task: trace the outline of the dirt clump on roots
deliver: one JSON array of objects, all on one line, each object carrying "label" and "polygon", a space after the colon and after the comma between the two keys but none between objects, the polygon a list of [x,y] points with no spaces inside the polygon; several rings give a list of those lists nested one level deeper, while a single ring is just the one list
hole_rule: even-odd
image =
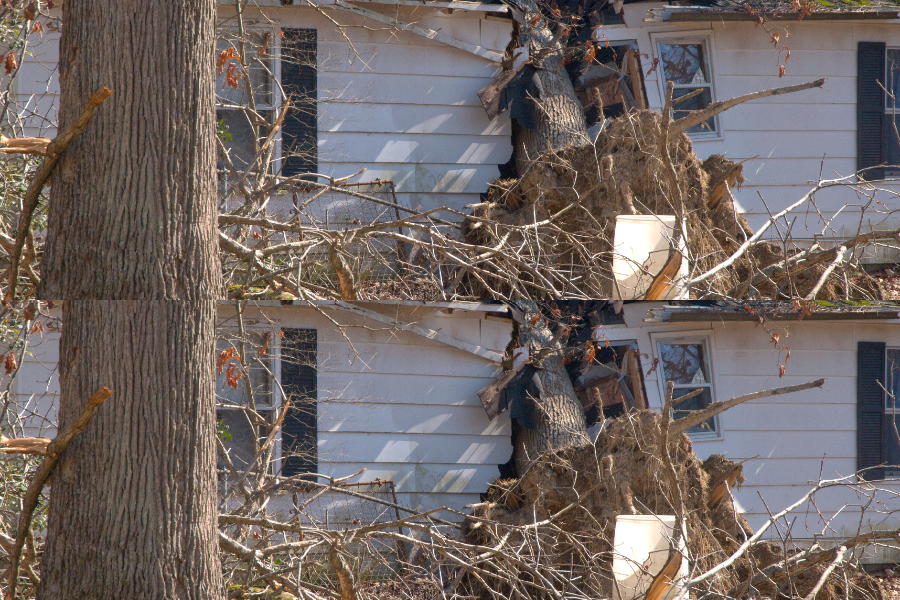
[{"label": "dirt clump on roots", "polygon": [[[669,135],[668,151],[675,174],[675,187],[661,154],[661,114],[644,109],[610,121],[593,143],[548,153],[529,165],[519,179],[497,179],[463,225],[463,237],[469,243],[492,246],[510,232],[507,226],[531,224],[553,218],[553,225],[537,227],[525,234],[514,232],[511,237],[521,245],[520,255],[552,281],[552,268],[567,275],[557,286],[561,292],[601,298],[613,297],[612,259],[616,217],[620,215],[678,215],[678,198],[683,202],[690,274],[704,273],[727,258],[754,233],[736,209],[730,190],[743,183],[742,165],[716,154],[701,162],[693,150],[690,138],[684,133]],[[728,295],[747,279],[749,273],[785,260],[784,248],[773,242],[760,242],[735,263],[692,290],[692,296]],[[756,285],[756,293],[764,298],[808,293],[815,285],[826,265],[815,265],[785,285],[777,279]],[[880,287],[859,273],[865,284],[856,286],[856,275],[848,282],[835,276],[821,296],[842,297],[850,284],[849,295],[881,298]],[[523,279],[532,280],[535,273],[522,272]]]},{"label": "dirt clump on roots", "polygon": [[[559,581],[558,592],[576,592],[595,598],[613,598],[612,553],[617,515],[677,515],[676,499],[680,493],[684,503],[689,565],[694,576],[709,570],[729,557],[754,532],[736,509],[728,492],[711,503],[711,497],[723,481],[741,485],[741,466],[719,455],[700,462],[686,433],[671,436],[667,447],[680,490],[672,490],[660,450],[662,416],[646,410],[610,420],[593,444],[568,448],[545,455],[531,464],[520,479],[495,480],[485,502],[475,506],[473,514],[462,526],[466,542],[491,547],[504,537],[534,564],[554,566],[543,574],[548,581]],[[736,562],[694,588],[691,595],[717,597],[735,594],[750,576],[785,559],[785,549],[771,542],[760,542]],[[883,600],[879,587],[865,573],[853,571],[850,578],[851,588],[845,596],[843,578],[836,571],[817,595],[817,600],[855,599]],[[815,564],[801,574],[793,572],[790,584],[782,589],[770,582],[754,584],[754,594],[775,598],[805,597],[814,587],[825,567]],[[544,525],[522,528],[544,520]],[[534,577],[534,573],[521,573],[524,578]]]}]

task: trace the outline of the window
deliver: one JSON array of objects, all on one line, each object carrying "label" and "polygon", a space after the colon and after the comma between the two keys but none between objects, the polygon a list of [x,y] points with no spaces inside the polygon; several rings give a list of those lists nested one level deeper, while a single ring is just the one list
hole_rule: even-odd
[{"label": "window", "polygon": [[[217,45],[218,55],[216,91],[217,95],[217,119],[222,139],[235,170],[240,174],[252,165],[259,148],[268,134],[267,123],[272,123],[284,100],[289,100],[291,104],[273,145],[274,170],[287,177],[317,171],[317,31],[308,29],[286,29],[278,34],[270,30],[248,31],[242,40],[237,37],[236,32],[227,30],[221,33]],[[218,167],[224,182],[232,179],[220,157]],[[238,57],[243,46],[244,63],[248,65],[246,77],[242,76]]]},{"label": "window", "polygon": [[[664,392],[667,381],[673,381],[675,399],[692,391],[701,390],[700,394],[676,405],[673,410],[673,419],[677,420],[686,416],[692,411],[706,408],[713,402],[713,387],[706,339],[679,339],[677,340],[657,340],[657,347],[662,388]],[[712,417],[706,421],[688,429],[688,434],[717,433],[716,417]]]},{"label": "window", "polygon": [[[239,339],[234,331],[222,332],[218,341],[217,416],[220,437],[236,470],[242,472],[252,464],[282,406],[281,392],[291,403],[280,430],[274,439],[272,462],[267,468],[286,477],[316,472],[317,465],[317,331],[308,329],[286,329],[282,332],[271,330],[245,331],[243,364],[247,366],[245,375],[241,368]],[[227,472],[227,465],[220,458],[218,466],[220,472]]]},{"label": "window", "polygon": [[[265,355],[257,354],[268,336],[271,343],[272,336],[271,332],[254,331],[245,333],[243,362],[240,358],[241,344],[234,332],[224,332],[217,342],[217,379],[216,383],[217,417],[219,433],[231,461],[237,471],[242,473],[253,463],[259,448],[268,433],[267,425],[274,422],[276,410],[280,403],[273,380],[275,374],[272,353],[267,351]],[[218,465],[220,472],[227,472],[227,464],[220,457]],[[240,363],[246,364],[246,376]],[[258,422],[259,417],[265,422]]]},{"label": "window", "polygon": [[900,476],[900,348],[887,348],[886,353],[886,392],[884,406],[885,415],[884,420],[883,435],[885,471],[885,476],[893,477]]},{"label": "window", "polygon": [[[697,95],[674,106],[672,117],[676,119],[687,116],[688,112],[707,108],[714,99],[714,94],[707,43],[705,39],[681,40],[658,40],[656,44],[659,58],[659,67],[662,74],[663,96],[664,98],[666,82],[671,81],[674,87],[673,98],[679,98],[698,91]],[[712,118],[687,130],[688,133],[699,134],[717,134],[717,117]]]},{"label": "window", "polygon": [[887,48],[885,60],[885,84],[884,121],[884,161],[886,165],[884,175],[888,177],[900,176],[900,134],[900,48]]},{"label": "window", "polygon": [[[216,83],[217,105],[217,121],[225,133],[223,141],[231,161],[238,173],[245,171],[253,162],[258,148],[267,132],[264,124],[250,122],[255,118],[253,111],[268,123],[272,122],[272,115],[279,100],[275,77],[275,62],[268,48],[262,56],[259,49],[270,44],[273,34],[256,31],[246,34],[242,41],[231,32],[225,32],[217,42],[217,79]],[[241,47],[244,49],[244,63],[248,65],[246,79],[240,76],[240,60],[234,56],[240,56]],[[220,157],[219,172],[224,172],[226,166]]]}]

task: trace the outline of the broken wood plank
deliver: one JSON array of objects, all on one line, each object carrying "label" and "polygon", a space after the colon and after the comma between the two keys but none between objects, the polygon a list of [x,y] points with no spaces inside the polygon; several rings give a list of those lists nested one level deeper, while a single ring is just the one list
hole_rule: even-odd
[{"label": "broken wood plank", "polygon": [[723,199],[728,195],[729,187],[734,187],[738,178],[742,173],[743,165],[737,165],[736,169],[729,175],[724,178],[710,193],[707,202],[710,209],[714,209],[719,203]]},{"label": "broken wood plank", "polygon": [[483,347],[460,340],[433,330],[408,323],[404,323],[380,313],[351,304],[341,300],[335,300],[327,304],[322,304],[323,308],[333,307],[342,309],[366,318],[390,325],[400,330],[407,331],[421,336],[470,353],[499,364],[503,361],[503,354]]},{"label": "broken wood plank", "polygon": [[501,100],[506,87],[518,74],[524,66],[524,63],[516,68],[511,70],[505,71],[484,88],[477,93],[490,120],[492,120],[504,111],[507,107],[501,105]]},{"label": "broken wood plank", "polygon": [[502,410],[501,404],[503,393],[507,385],[519,374],[526,363],[522,363],[519,367],[511,370],[505,371],[497,378],[477,393],[488,416],[489,420],[493,420]]},{"label": "broken wood plank", "polygon": [[670,251],[670,255],[662,270],[654,278],[645,294],[644,301],[655,301],[662,300],[672,287],[675,277],[680,269],[683,257],[680,251]]},{"label": "broken wood plank", "polygon": [[393,18],[371,10],[347,3],[343,0],[335,0],[334,4],[330,4],[321,8],[339,8],[379,22],[387,24],[395,28],[415,34],[476,55],[496,63],[501,63],[503,58],[502,54],[474,44],[460,40],[434,30],[408,23],[403,23]]},{"label": "broken wood plank", "polygon": [[643,91],[641,72],[638,55],[630,48],[626,53],[625,59],[633,95],[635,101],[635,105],[638,110],[643,110],[647,108]]}]

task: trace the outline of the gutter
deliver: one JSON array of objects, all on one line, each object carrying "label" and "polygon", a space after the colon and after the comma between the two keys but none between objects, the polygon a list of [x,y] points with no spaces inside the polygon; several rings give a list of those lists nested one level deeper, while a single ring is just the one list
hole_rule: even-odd
[{"label": "gutter", "polygon": [[[699,323],[722,322],[758,322],[760,317],[755,312],[726,310],[706,307],[665,306],[660,308],[649,309],[647,318],[642,321],[646,323]],[[868,310],[845,310],[817,311],[801,316],[801,312],[791,309],[784,311],[762,311],[766,321],[815,321],[819,322],[838,321],[900,321],[900,309],[891,309],[881,308]]]},{"label": "gutter", "polygon": [[[643,21],[650,23],[728,22],[758,22],[760,17],[742,9],[726,9],[715,7],[689,6],[664,6],[666,7],[649,9]],[[900,19],[900,10],[894,9],[865,9],[848,11],[829,11],[821,10],[805,16],[802,20],[825,21],[894,20]],[[799,21],[799,14],[795,12],[784,12],[762,13],[767,20],[778,21]]]}]

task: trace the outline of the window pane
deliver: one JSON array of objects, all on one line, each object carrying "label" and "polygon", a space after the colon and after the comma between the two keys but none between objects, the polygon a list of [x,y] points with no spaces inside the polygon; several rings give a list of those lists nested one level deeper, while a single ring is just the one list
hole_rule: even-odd
[{"label": "window pane", "polygon": [[[217,60],[217,79],[216,84],[217,102],[222,103],[244,105],[248,103],[247,88],[245,80],[236,78],[240,72],[238,56],[240,49],[240,45],[236,39],[219,39],[217,43],[217,58],[222,56],[222,51],[231,51],[235,54],[235,58],[229,58],[223,62],[221,57]],[[249,34],[244,45],[246,54],[244,62],[249,65],[249,72],[250,82],[256,104],[272,105],[272,93],[269,75],[272,68],[271,54],[268,50],[266,55],[257,60],[258,50],[265,43],[262,34]],[[229,73],[233,76],[229,84]]]},{"label": "window pane", "polygon": [[[709,88],[699,88],[703,90],[700,94],[675,105],[673,109],[673,119],[678,119],[687,116],[690,111],[700,110],[708,107],[712,100]],[[688,129],[687,133],[710,132],[715,132],[715,118],[712,117],[706,121]],[[697,88],[678,88],[673,91],[673,98],[678,98],[694,92]]]},{"label": "window pane", "polygon": [[883,135],[885,152],[884,157],[886,166],[885,171],[885,176],[900,176],[900,114],[894,116],[887,114],[884,119],[884,128]]},{"label": "window pane", "polygon": [[[220,109],[217,113],[217,119],[227,134],[223,140],[223,144],[234,166],[239,173],[243,172],[255,158],[254,147],[253,129],[246,115],[242,110],[236,109],[232,110]],[[226,173],[227,168],[225,163],[220,157],[217,162],[217,169],[230,178],[230,173]],[[257,137],[261,146],[266,134],[264,126]],[[262,112],[261,116],[267,119],[271,118],[271,112]],[[256,164],[256,171],[260,166]]]},{"label": "window pane", "polygon": [[[254,448],[254,434],[257,439],[257,446],[262,445],[266,432],[264,426],[256,435],[247,415],[241,410],[218,409],[217,414],[217,420],[219,424],[219,430],[224,432],[223,443],[230,459],[237,470],[241,472],[247,469],[255,457]],[[224,461],[219,457],[217,465],[219,470],[227,472],[227,467]],[[260,412],[263,418],[270,419],[270,412]]]},{"label": "window pane", "polygon": [[895,410],[900,414],[900,349],[888,349],[886,354],[887,364],[886,369],[887,373],[886,398],[886,410],[890,411]]},{"label": "window pane", "polygon": [[[676,420],[686,417],[692,411],[707,408],[711,402],[711,394],[709,388],[703,388],[704,391],[697,396],[677,404],[673,409],[673,419]],[[712,417],[704,422],[688,429],[687,433],[705,433],[715,432],[715,417]],[[685,395],[699,388],[687,388],[676,388],[674,395],[675,399]]]},{"label": "window pane", "polygon": [[[236,169],[240,172],[246,169],[255,156],[253,152],[253,141],[254,135],[253,128],[242,110],[217,110],[217,117],[228,134],[223,142],[231,160]],[[218,169],[223,170],[227,169],[223,160],[219,159]]]},{"label": "window pane", "polygon": [[[247,391],[244,378],[237,379],[240,369],[238,358],[228,358],[221,352],[233,349],[236,356],[240,347],[234,340],[220,339],[217,343],[217,353],[218,361],[216,389],[218,402],[222,404],[243,405],[248,404]],[[249,375],[255,403],[259,406],[270,406],[272,402],[270,376],[266,369],[255,361],[259,347],[263,343],[262,336],[255,333],[248,336],[249,340],[245,345],[247,355],[244,360],[249,364]],[[267,368],[271,369],[271,359],[267,357],[262,358]],[[232,377],[229,383],[229,373]]]},{"label": "window pane", "polygon": [[710,383],[703,344],[664,344],[659,344],[660,361],[663,369],[663,373],[666,381],[670,380],[677,384],[699,384]]},{"label": "window pane", "polygon": [[887,95],[885,101],[885,107],[889,110],[895,109],[900,109],[900,49],[888,49],[886,55],[886,83],[885,87],[889,93]]},{"label": "window pane", "polygon": [[660,59],[666,80],[671,81],[676,84],[702,84],[709,83],[708,69],[703,44],[659,44]]}]

